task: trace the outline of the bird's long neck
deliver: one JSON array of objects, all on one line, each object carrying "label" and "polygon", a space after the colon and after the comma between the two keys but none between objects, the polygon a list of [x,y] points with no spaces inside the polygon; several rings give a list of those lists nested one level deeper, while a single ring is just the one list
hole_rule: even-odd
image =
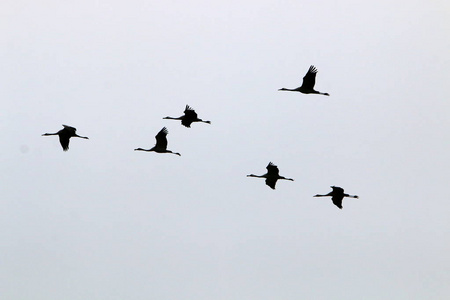
[{"label": "bird's long neck", "polygon": [[264,175],[260,175],[250,174],[251,175],[247,175],[247,177],[252,177],[261,178],[265,178],[265,176]]},{"label": "bird's long neck", "polygon": [[294,181],[294,179],[290,178],[282,177],[284,176],[279,176],[278,179],[287,180]]},{"label": "bird's long neck", "polygon": [[41,135],[44,136],[49,136],[54,135],[58,135],[58,133],[45,133]]},{"label": "bird's long neck", "polygon": [[323,197],[332,196],[330,192],[329,194],[323,195],[317,194],[313,197]]},{"label": "bird's long neck", "polygon": [[136,151],[144,151],[149,152],[154,150],[152,149],[145,149],[141,148],[137,148],[133,150]]},{"label": "bird's long neck", "polygon": [[279,89],[279,91],[299,91],[298,88],[294,89],[283,88]]},{"label": "bird's long neck", "polygon": [[168,117],[164,117],[163,119],[178,120],[182,120],[183,118],[183,116],[177,117],[178,118],[172,117],[166,116]]}]

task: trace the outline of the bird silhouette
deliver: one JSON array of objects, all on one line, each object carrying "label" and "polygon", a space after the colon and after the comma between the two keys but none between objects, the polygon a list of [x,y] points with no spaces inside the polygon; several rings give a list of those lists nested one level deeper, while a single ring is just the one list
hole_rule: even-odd
[{"label": "bird silhouette", "polygon": [[190,128],[191,124],[194,122],[201,122],[209,124],[211,124],[211,122],[209,121],[202,121],[204,120],[198,118],[197,114],[194,109],[193,109],[188,105],[186,105],[184,113],[184,115],[177,118],[171,117],[165,117],[162,119],[181,120],[181,124],[185,126],[186,127]]},{"label": "bird silhouette", "polygon": [[55,133],[48,133],[42,134],[42,136],[46,136],[57,135],[59,136],[60,143],[63,149],[63,151],[67,151],[69,148],[69,142],[71,137],[77,137],[85,139],[89,139],[86,137],[80,136],[76,134],[76,128],[70,126],[64,125],[61,126],[65,127],[59,131]]},{"label": "bird silhouette", "polygon": [[355,198],[359,198],[358,196],[354,195],[345,194],[343,188],[334,186],[330,186],[333,190],[329,193],[325,195],[320,195],[318,194],[313,197],[323,197],[330,196],[332,197],[332,201],[337,207],[341,209],[343,208],[342,203],[343,198],[346,197]]},{"label": "bird silhouette", "polygon": [[179,156],[182,154],[168,150],[167,149],[168,142],[166,137],[168,133],[167,127],[163,127],[158,133],[155,137],[156,141],[156,145],[152,148],[147,150],[146,149],[138,148],[133,150],[138,151],[145,151],[149,152],[153,151],[159,153],[170,153],[175,154]]},{"label": "bird silhouette", "polygon": [[304,77],[303,78],[303,82],[301,86],[297,88],[293,89],[282,88],[278,90],[281,91],[295,91],[300,92],[306,94],[319,94],[329,96],[329,94],[327,93],[322,93],[318,91],[314,90],[314,88],[317,70],[312,64]]},{"label": "bird silhouette", "polygon": [[266,184],[267,185],[273,189],[275,189],[275,186],[278,179],[280,179],[294,181],[294,179],[284,177],[279,175],[279,171],[278,167],[271,162],[270,161],[266,168],[267,169],[267,173],[263,175],[257,175],[251,174],[246,176],[249,177],[266,178],[265,182]]}]

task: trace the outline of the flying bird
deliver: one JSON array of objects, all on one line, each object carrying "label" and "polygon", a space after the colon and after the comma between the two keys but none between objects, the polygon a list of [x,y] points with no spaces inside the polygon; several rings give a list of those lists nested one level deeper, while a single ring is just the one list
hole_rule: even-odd
[{"label": "flying bird", "polygon": [[359,198],[358,196],[354,195],[345,194],[343,188],[334,186],[330,186],[333,190],[329,193],[325,195],[320,195],[318,194],[313,197],[323,197],[330,196],[332,197],[332,201],[337,207],[341,209],[343,208],[342,203],[343,198],[346,197],[355,198]]},{"label": "flying bird", "polygon": [[175,154],[179,156],[182,154],[168,150],[167,149],[168,142],[166,137],[168,133],[167,127],[163,127],[158,133],[155,137],[156,141],[156,145],[152,148],[147,150],[146,149],[138,148],[133,150],[138,151],[145,151],[149,152],[153,151],[159,153],[170,153]]},{"label": "flying bird", "polygon": [[185,126],[186,127],[190,128],[190,125],[194,122],[201,122],[209,124],[211,124],[211,121],[202,121],[204,120],[198,118],[197,114],[193,108],[188,105],[186,105],[184,113],[185,114],[177,118],[171,117],[165,117],[162,119],[181,120],[181,124]]},{"label": "flying bird", "polygon": [[265,182],[266,184],[267,185],[273,189],[275,189],[275,186],[278,179],[280,179],[294,181],[294,179],[284,177],[279,175],[279,171],[278,167],[271,162],[270,161],[266,168],[267,169],[267,173],[263,175],[257,175],[251,174],[246,176],[249,177],[266,178]]},{"label": "flying bird", "polygon": [[301,86],[297,88],[293,89],[282,88],[278,90],[281,91],[297,91],[306,94],[319,94],[329,96],[329,94],[327,93],[322,93],[318,91],[314,90],[314,88],[317,70],[312,64],[304,77],[303,78],[303,82]]},{"label": "flying bird", "polygon": [[70,126],[64,125],[61,126],[65,127],[59,131],[55,133],[46,133],[41,135],[43,136],[58,135],[59,137],[60,143],[63,149],[63,151],[67,151],[69,148],[69,142],[71,137],[77,137],[85,139],[89,139],[86,137],[80,136],[76,134],[76,128]]}]

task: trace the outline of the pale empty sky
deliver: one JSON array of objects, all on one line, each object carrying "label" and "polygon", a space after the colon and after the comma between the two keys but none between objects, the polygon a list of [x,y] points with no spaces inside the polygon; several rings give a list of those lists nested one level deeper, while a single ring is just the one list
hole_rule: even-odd
[{"label": "pale empty sky", "polygon": [[[0,5],[0,94],[3,106],[0,112],[1,173],[0,232],[0,298],[10,300],[67,300],[180,299],[193,300],[402,299],[450,299],[450,201],[446,192],[450,176],[450,103],[448,99],[450,32],[450,5],[444,1],[223,1],[53,1],[5,0]],[[297,88],[310,65],[318,67],[316,88],[331,97],[276,91],[282,87]],[[63,152],[56,137],[41,137],[42,133],[59,131],[63,124],[71,125],[90,140],[72,139],[69,152]],[[275,191],[267,187],[262,179],[245,177],[248,173],[263,174],[270,160],[278,166],[281,174],[296,181],[279,181]],[[194,124],[189,129],[162,117],[181,115],[187,103],[212,124]],[[154,136],[165,125],[168,129],[169,148],[182,156],[134,151],[136,147],[149,148],[155,144]],[[345,199],[341,211],[327,198],[312,198],[316,194],[329,193],[331,185],[342,186],[347,193],[359,195],[361,199]]]}]

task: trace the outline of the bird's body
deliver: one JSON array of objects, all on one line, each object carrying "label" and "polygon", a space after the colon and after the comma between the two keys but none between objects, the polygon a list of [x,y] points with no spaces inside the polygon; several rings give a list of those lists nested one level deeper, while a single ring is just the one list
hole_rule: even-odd
[{"label": "bird's body", "polygon": [[163,127],[158,133],[155,137],[156,141],[156,143],[154,147],[150,149],[146,149],[138,148],[134,150],[137,151],[144,151],[151,152],[151,151],[159,153],[170,153],[175,154],[181,156],[181,154],[179,153],[168,150],[167,149],[168,142],[166,137],[168,133],[167,127]]},{"label": "bird's body", "polygon": [[282,176],[279,175],[279,171],[278,167],[271,162],[270,162],[266,168],[267,169],[267,173],[263,175],[257,175],[251,174],[246,176],[249,177],[266,178],[265,182],[266,184],[267,185],[273,189],[275,189],[275,186],[278,179],[294,181],[294,179],[290,178],[286,178]]},{"label": "bird's body", "polygon": [[279,91],[295,91],[300,92],[306,94],[319,94],[329,96],[329,94],[327,93],[322,93],[318,91],[314,90],[316,74],[317,70],[312,64],[304,77],[303,78],[303,82],[301,86],[297,88],[293,89],[283,88],[279,89]]},{"label": "bird's body", "polygon": [[55,133],[46,133],[41,135],[43,136],[58,135],[59,137],[60,143],[63,149],[63,151],[67,151],[69,148],[69,142],[71,137],[77,137],[85,139],[89,139],[86,137],[80,136],[76,134],[76,128],[70,126],[64,125],[61,126],[65,127],[59,131]]},{"label": "bird's body", "polygon": [[341,209],[343,208],[342,203],[344,197],[356,198],[360,198],[359,197],[355,195],[351,195],[344,193],[344,189],[340,188],[342,187],[331,186],[331,187],[333,190],[329,193],[325,195],[320,195],[318,194],[313,197],[322,197],[331,196],[333,204],[337,206],[337,207]]},{"label": "bird's body", "polygon": [[181,124],[186,127],[190,128],[191,124],[194,122],[201,122],[209,124],[211,124],[211,122],[209,121],[202,121],[204,120],[198,118],[197,114],[194,109],[193,110],[190,106],[186,105],[184,113],[184,115],[176,118],[172,117],[165,117],[162,119],[181,120]]}]

